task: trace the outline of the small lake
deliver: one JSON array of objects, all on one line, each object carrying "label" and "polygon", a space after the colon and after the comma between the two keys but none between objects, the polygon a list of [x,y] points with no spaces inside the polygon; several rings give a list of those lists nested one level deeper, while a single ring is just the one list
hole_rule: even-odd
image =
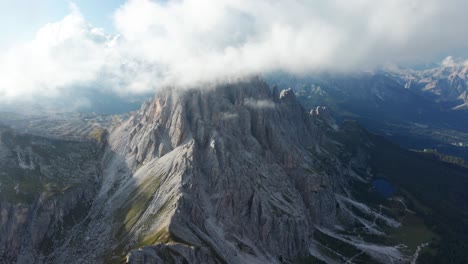
[{"label": "small lake", "polygon": [[386,180],[384,179],[379,179],[381,178],[373,180],[372,184],[378,194],[385,198],[391,198],[393,195],[395,191],[395,189],[393,185]]}]

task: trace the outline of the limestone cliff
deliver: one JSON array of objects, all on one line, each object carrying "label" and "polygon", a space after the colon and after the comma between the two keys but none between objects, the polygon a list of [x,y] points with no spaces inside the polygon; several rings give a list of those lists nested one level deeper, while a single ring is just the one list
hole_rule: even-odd
[{"label": "limestone cliff", "polygon": [[[271,90],[266,83],[256,77],[250,80],[190,89],[165,89],[126,120],[112,128],[103,140],[106,144],[100,163],[99,176],[92,188],[63,193],[69,198],[50,201],[41,207],[54,209],[44,217],[37,215],[38,220],[27,220],[28,227],[39,221],[49,223],[50,231],[39,229],[41,234],[61,230],[50,218],[56,219],[54,208],[72,208],[76,201],[91,201],[83,211],[83,220],[74,223],[48,246],[48,251],[33,259],[38,263],[192,263],[293,263],[303,257],[330,263],[346,262],[365,257],[383,263],[401,263],[407,260],[396,247],[379,245],[362,240],[361,236],[346,231],[358,226],[370,235],[385,235],[384,229],[399,227],[399,222],[353,199],[349,184],[351,179],[362,181],[368,176],[366,147],[369,142],[358,142],[352,153],[346,146],[353,132],[340,130],[326,110],[320,107],[310,113],[299,104],[292,90]],[[340,247],[349,246],[350,257],[331,250],[330,240]],[[1,206],[10,215],[19,215],[12,208]],[[25,168],[31,164],[31,159],[20,159]],[[63,215],[70,215],[63,209]]]}]

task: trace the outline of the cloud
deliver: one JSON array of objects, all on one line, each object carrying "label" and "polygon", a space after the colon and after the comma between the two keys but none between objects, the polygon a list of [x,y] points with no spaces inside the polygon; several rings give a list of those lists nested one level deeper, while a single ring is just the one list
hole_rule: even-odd
[{"label": "cloud", "polygon": [[108,38],[101,30],[91,27],[73,5],[71,13],[60,22],[47,24],[38,31],[34,40],[30,42],[16,46],[0,56],[0,95],[2,99],[26,96],[48,95],[53,96],[60,94],[60,90],[64,87],[83,84],[95,80],[97,74],[105,63],[107,50]]},{"label": "cloud", "polygon": [[222,114],[221,112],[221,119],[224,120],[233,120],[239,118],[238,114],[236,113],[223,112]]},{"label": "cloud", "polygon": [[274,102],[270,100],[255,100],[251,98],[247,98],[244,102],[244,106],[245,105],[252,108],[259,109],[273,109],[275,106]]},{"label": "cloud", "polygon": [[121,94],[144,93],[165,85],[190,86],[246,76],[281,71],[296,74],[305,74],[318,71],[352,71],[368,69],[391,63],[395,64],[424,62],[459,49],[467,48],[468,36],[464,27],[468,22],[465,12],[468,8],[468,2],[461,0],[324,0],[320,1],[300,0],[287,1],[277,0],[190,0],[168,1],[130,0],[121,6],[114,14],[116,33],[112,35],[90,25],[84,18],[76,6],[72,5],[70,14],[60,21],[45,25],[31,42],[18,45],[0,54],[0,101],[39,96],[58,97],[75,89],[97,89]]},{"label": "cloud", "polygon": [[439,64],[443,67],[468,67],[468,60],[464,60],[459,58],[453,58],[452,56],[448,56]]}]

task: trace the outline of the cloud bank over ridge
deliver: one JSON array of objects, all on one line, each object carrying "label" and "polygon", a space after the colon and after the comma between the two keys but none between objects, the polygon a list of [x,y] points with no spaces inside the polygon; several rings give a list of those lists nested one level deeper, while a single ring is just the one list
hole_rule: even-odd
[{"label": "cloud bank over ridge", "polygon": [[153,91],[162,85],[189,86],[257,74],[281,71],[296,74],[305,74],[320,71],[350,71],[370,69],[387,64],[412,63],[423,62],[468,46],[468,35],[464,28],[468,21],[465,11],[468,7],[468,2],[461,0],[342,0],[319,1],[299,0],[290,1],[272,0],[189,0],[167,1],[130,0],[114,12],[115,34],[109,34],[89,24],[76,6],[72,4],[70,14],[60,21],[48,24],[40,29],[33,40],[0,52],[0,102],[14,101],[20,98],[59,97],[78,89],[95,89],[121,94],[135,94]]}]

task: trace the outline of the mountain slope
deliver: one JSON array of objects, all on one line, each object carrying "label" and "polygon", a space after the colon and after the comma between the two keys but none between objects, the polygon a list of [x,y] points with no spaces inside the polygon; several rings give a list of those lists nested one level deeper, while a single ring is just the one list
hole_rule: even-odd
[{"label": "mountain slope", "polygon": [[[211,91],[194,90],[177,92],[170,91],[157,97],[154,102],[145,106],[139,113],[110,135],[110,143],[118,154],[124,155],[129,167],[138,172],[156,164],[170,155],[172,163],[179,162],[184,164],[172,168],[166,181],[175,182],[175,186],[152,199],[150,203],[163,203],[174,212],[166,214],[168,226],[158,225],[149,228],[155,235],[164,228],[177,244],[164,246],[177,251],[183,244],[204,248],[213,260],[234,263],[251,262],[255,260],[263,262],[275,262],[280,258],[289,259],[299,255],[307,255],[312,225],[336,222],[334,189],[338,189],[341,176],[337,168],[329,168],[338,175],[325,175],[314,171],[308,172],[321,155],[320,142],[328,142],[318,130],[311,117],[300,107],[291,91],[284,91],[276,98],[272,96],[267,85],[257,80],[252,83],[244,83],[215,88]],[[195,250],[195,259],[189,259],[195,263],[204,263],[197,256],[202,254],[204,250]],[[146,221],[135,223],[130,230],[139,230]],[[137,241],[143,238],[133,231],[129,235]],[[131,259],[138,258],[138,252],[133,252]],[[146,216],[148,209],[144,208],[140,215]],[[148,188],[145,183],[137,188]]]},{"label": "mountain slope", "polygon": [[[112,236],[118,242],[102,252],[112,250],[115,259],[129,251],[128,260],[132,264],[147,261],[169,261],[195,263],[279,263],[286,260],[293,261],[299,257],[314,257],[332,263],[345,261],[357,255],[364,261],[397,262],[410,257],[392,245],[380,245],[353,238],[357,234],[340,235],[337,231],[351,228],[357,222],[367,225],[363,232],[384,235],[384,228],[394,228],[400,225],[397,221],[380,214],[367,206],[356,207],[347,187],[353,171],[351,164],[359,163],[360,155],[344,160],[339,154],[347,151],[342,144],[327,136],[338,132],[331,126],[327,115],[317,111],[307,113],[300,105],[291,90],[273,91],[262,81],[255,79],[251,81],[223,85],[202,90],[195,89],[183,91],[169,90],[160,93],[155,100],[144,105],[140,111],[110,133],[107,159],[101,192],[106,201],[105,210],[114,221]],[[330,241],[347,245],[345,254],[326,252]],[[382,223],[373,226],[366,217],[382,218]],[[350,207],[363,211],[360,216],[351,212]]]},{"label": "mountain slope", "polygon": [[[422,255],[433,258],[422,249],[428,242],[437,246],[436,231],[430,230],[410,203],[414,199],[405,192],[413,193],[429,208],[433,201],[421,198],[417,190],[404,185],[400,178],[385,176],[390,170],[404,163],[396,157],[405,153],[396,147],[387,159],[399,161],[389,166],[378,166],[374,156],[386,154],[389,147],[379,142],[357,126],[346,124],[339,128],[325,108],[320,107],[308,112],[300,105],[292,90],[272,90],[259,78],[199,89],[176,90],[170,89],[160,91],[153,101],[145,103],[141,109],[100,137],[102,143],[106,144],[103,155],[94,157],[102,175],[94,185],[90,203],[82,212],[82,221],[75,222],[48,246],[46,252],[29,260],[40,263],[255,263],[408,263]],[[372,185],[383,175],[392,184],[403,187],[388,197],[381,197]],[[450,178],[453,170],[448,170],[444,163],[436,163],[436,168],[447,171],[446,177]],[[29,263],[13,256],[10,262]],[[408,238],[408,232],[422,235]],[[462,169],[457,177],[468,174]],[[442,200],[447,192],[441,192]]]},{"label": "mountain slope", "polygon": [[0,127],[0,263],[32,263],[37,261],[48,254],[56,241],[62,239],[71,227],[82,220],[91,204],[96,191],[95,184],[98,180],[100,175],[99,158],[99,149],[94,147],[92,143],[55,140],[33,136],[19,134],[8,128]]}]

